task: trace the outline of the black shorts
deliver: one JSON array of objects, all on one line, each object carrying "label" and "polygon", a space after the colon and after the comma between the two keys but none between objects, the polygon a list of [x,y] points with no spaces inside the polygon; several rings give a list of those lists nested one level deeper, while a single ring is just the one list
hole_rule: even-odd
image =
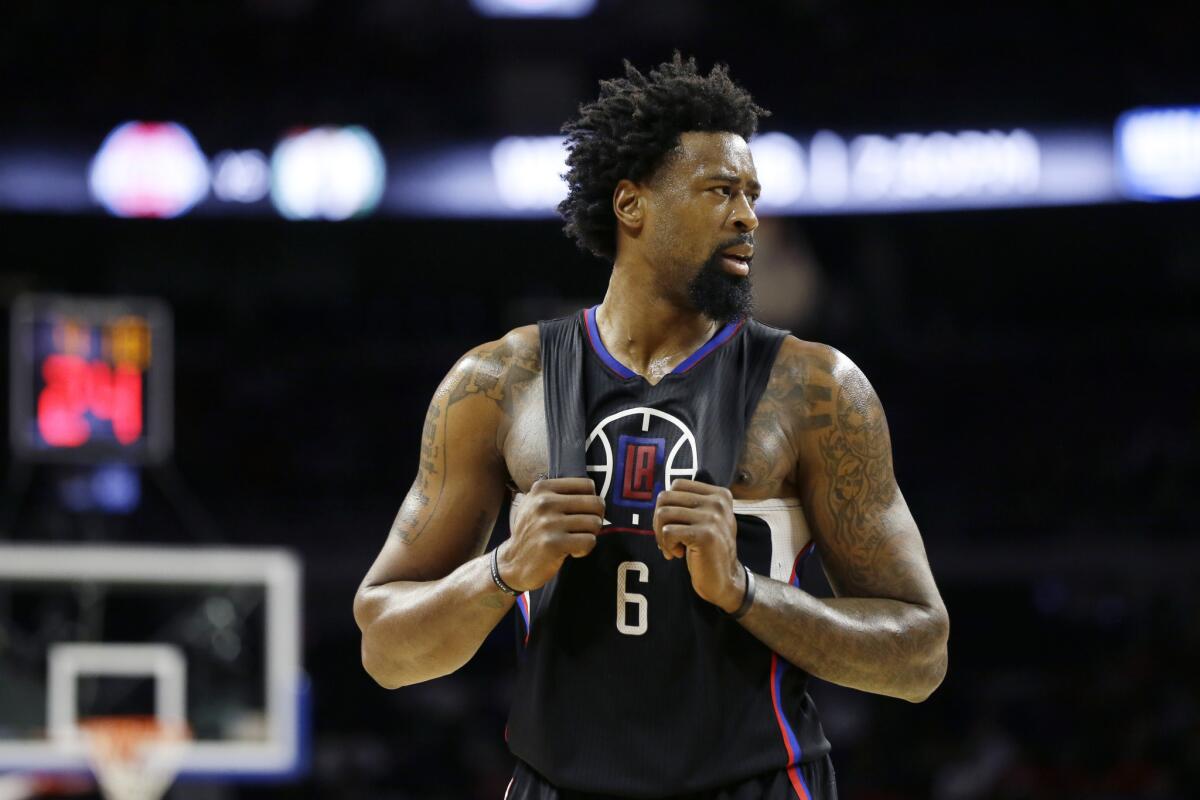
[{"label": "black shorts", "polygon": [[[824,757],[789,770],[768,773],[728,787],[701,793],[674,796],[662,800],[837,800],[835,773],[830,757]],[[581,792],[559,790],[524,762],[517,760],[512,780],[505,795],[505,800],[613,800],[607,796]]]}]

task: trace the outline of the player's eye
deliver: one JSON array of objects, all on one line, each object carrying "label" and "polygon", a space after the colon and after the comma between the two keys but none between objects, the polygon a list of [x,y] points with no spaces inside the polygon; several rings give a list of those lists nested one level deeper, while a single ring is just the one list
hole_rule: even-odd
[{"label": "player's eye", "polygon": [[725,197],[730,196],[731,192],[731,188],[728,186],[718,186],[713,188],[713,192],[714,191],[720,194]]}]

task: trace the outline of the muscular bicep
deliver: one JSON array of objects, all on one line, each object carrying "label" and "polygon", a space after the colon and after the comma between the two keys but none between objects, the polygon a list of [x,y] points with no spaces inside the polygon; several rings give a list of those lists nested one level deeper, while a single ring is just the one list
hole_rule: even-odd
[{"label": "muscular bicep", "polygon": [[497,431],[503,420],[503,410],[489,391],[512,365],[496,358],[496,349],[485,345],[465,355],[438,388],[428,408],[421,435],[417,474],[405,497],[381,551],[364,580],[364,587],[400,580],[433,580],[444,576],[483,551],[505,496],[505,470],[497,441]]},{"label": "muscular bicep", "polygon": [[890,438],[884,413],[877,395],[861,371],[846,357],[829,347],[826,370],[814,371],[815,381],[828,386],[809,410],[822,424],[802,427],[796,478],[804,499],[805,511],[829,581],[837,596],[888,598],[932,607],[942,605],[929,566],[919,531],[895,479]]}]

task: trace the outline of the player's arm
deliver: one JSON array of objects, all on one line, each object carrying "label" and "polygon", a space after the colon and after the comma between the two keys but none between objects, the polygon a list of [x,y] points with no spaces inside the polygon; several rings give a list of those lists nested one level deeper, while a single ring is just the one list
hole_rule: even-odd
[{"label": "player's arm", "polygon": [[947,668],[948,615],[931,573],[920,534],[894,476],[889,432],[881,403],[862,371],[834,348],[788,339],[780,350],[781,372],[793,388],[790,412],[794,425],[797,453],[796,476],[809,526],[835,597],[819,599],[791,585],[766,578],[760,579],[755,603],[742,621],[746,628],[791,662],[818,677],[844,686],[920,702],[939,686]]},{"label": "player's arm", "polygon": [[[833,349],[789,338],[782,346],[759,411],[776,415],[785,430],[789,429],[797,457],[794,472],[808,522],[836,598],[817,598],[794,586],[762,576],[756,577],[756,597],[741,623],[767,646],[810,674],[844,686],[919,702],[939,686],[947,666],[948,615],[933,580],[917,528],[894,478],[889,434],[880,402],[864,375],[850,360]],[[736,558],[736,528],[729,489],[691,481],[675,481],[670,490],[659,494],[654,530],[666,558],[686,557],[694,588],[702,598],[731,613],[740,607],[746,591],[745,573]]]},{"label": "player's arm", "polygon": [[490,375],[504,391],[514,391],[520,365],[505,364],[498,342],[474,348],[454,365],[435,393],[427,411],[421,437],[418,471],[378,557],[367,573],[354,599],[354,615],[362,633],[362,665],[380,685],[393,688],[449,674],[467,661],[511,605],[511,600],[496,588],[489,575],[487,561],[480,559],[503,500],[505,475],[496,440],[503,416],[500,404],[480,388],[477,376]]},{"label": "player's arm", "polygon": [[[502,440],[519,395],[537,385],[540,358],[536,329],[531,326],[468,352],[452,369],[433,396],[423,427],[418,472],[382,549],[356,594],[353,613],[362,633],[363,668],[380,684],[390,689],[446,675],[465,664],[512,605],[512,597],[499,590],[491,578],[489,556],[482,555],[503,500],[507,472],[502,454]],[[602,512],[591,481],[565,480],[535,483],[511,536],[501,547],[501,575],[513,589],[535,589],[551,577],[568,555],[583,555],[594,546],[594,535],[579,535],[577,531],[598,530]]]}]

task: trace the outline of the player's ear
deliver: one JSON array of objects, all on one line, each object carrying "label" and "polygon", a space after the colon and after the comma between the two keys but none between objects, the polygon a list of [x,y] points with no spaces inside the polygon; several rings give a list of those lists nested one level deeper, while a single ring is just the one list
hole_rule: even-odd
[{"label": "player's ear", "polygon": [[618,182],[613,195],[613,209],[619,225],[626,227],[635,232],[640,231],[644,221],[645,207],[646,200],[643,187],[628,179],[623,179]]}]

